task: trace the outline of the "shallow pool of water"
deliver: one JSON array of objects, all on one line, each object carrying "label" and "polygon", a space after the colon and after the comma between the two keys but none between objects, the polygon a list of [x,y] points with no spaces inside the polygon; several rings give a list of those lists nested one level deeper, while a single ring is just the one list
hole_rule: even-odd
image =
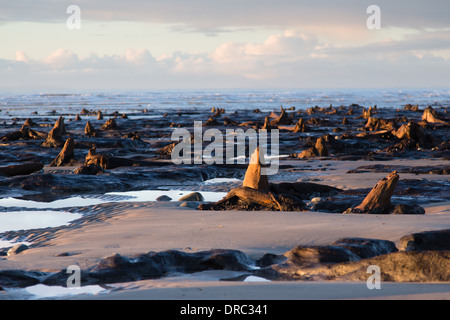
[{"label": "shallow pool of water", "polygon": [[67,297],[83,294],[92,295],[109,292],[110,291],[98,285],[93,285],[70,288],[63,287],[59,286],[49,286],[41,284],[36,285],[32,286],[22,289],[14,289],[8,290],[10,294],[22,299],[43,299]]},{"label": "shallow pool of water", "polygon": [[[160,196],[165,195],[170,197],[174,201],[178,201],[183,196],[195,191],[177,190],[142,190],[140,191],[118,192],[112,192],[101,195],[89,196],[79,196],[48,202],[42,202],[12,198],[12,197],[0,199],[0,207],[4,207],[9,208],[13,207],[35,209],[57,209],[73,207],[81,207],[92,206],[105,203],[118,202],[138,202],[155,201]],[[225,197],[226,193],[222,192],[200,191],[203,196],[205,201],[212,202],[218,201]],[[214,181],[211,183],[219,183]]]},{"label": "shallow pool of water", "polygon": [[55,227],[68,224],[72,221],[81,217],[81,214],[75,213],[52,211],[19,211],[15,212],[0,212],[0,233],[7,231],[23,230],[44,228],[51,227]]}]

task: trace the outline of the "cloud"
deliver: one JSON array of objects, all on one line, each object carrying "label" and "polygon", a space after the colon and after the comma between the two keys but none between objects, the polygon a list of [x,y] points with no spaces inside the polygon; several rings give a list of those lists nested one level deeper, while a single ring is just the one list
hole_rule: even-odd
[{"label": "cloud", "polygon": [[[318,28],[328,27],[357,26],[365,27],[365,22],[367,18],[366,9],[374,1],[364,0],[321,0],[317,1],[299,0],[282,0],[278,1],[268,0],[230,0],[226,1],[194,0],[189,1],[175,0],[150,0],[146,1],[134,0],[127,1],[109,0],[90,1],[86,0],[78,0],[77,4],[81,9],[81,18],[91,21],[134,21],[184,26],[186,30],[210,33],[229,31],[229,27],[255,27],[268,26],[276,28],[302,28],[314,26]],[[426,28],[444,28],[450,26],[448,15],[450,8],[450,2],[439,0],[399,0],[395,1],[377,0],[376,4],[381,7],[383,27]],[[23,21],[54,22],[64,22],[67,18],[66,8],[73,3],[67,0],[60,1],[44,0],[38,1],[30,0],[16,1],[0,0],[2,11],[0,15],[0,22]]]},{"label": "cloud", "polygon": [[79,57],[75,52],[65,49],[59,49],[50,53],[44,59],[36,60],[30,59],[25,51],[17,51],[15,60],[0,60],[0,72],[3,76],[0,81],[0,86],[30,86],[35,85],[62,86],[80,89],[108,89],[119,88],[123,89],[212,88],[296,88],[383,87],[409,87],[450,86],[450,59],[444,53],[450,50],[450,36],[444,32],[431,30],[407,36],[398,40],[382,40],[358,46],[337,46],[311,35],[292,30],[287,31],[271,35],[261,42],[224,42],[210,52],[176,52],[155,57],[145,48],[128,48],[121,54],[100,56],[94,53],[86,57]]}]

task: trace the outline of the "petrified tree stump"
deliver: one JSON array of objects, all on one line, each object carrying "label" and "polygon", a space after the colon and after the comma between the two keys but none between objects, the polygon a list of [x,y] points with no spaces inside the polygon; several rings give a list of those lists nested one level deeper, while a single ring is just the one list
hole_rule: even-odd
[{"label": "petrified tree stump", "polygon": [[214,210],[218,211],[229,210],[236,210],[257,211],[261,210],[270,211],[301,211],[305,208],[305,204],[300,200],[287,195],[275,195],[271,193],[262,192],[248,187],[239,187],[230,191],[224,199],[214,203],[206,203],[202,204],[197,208],[200,210]]},{"label": "petrified tree stump", "polygon": [[63,148],[56,158],[51,162],[50,167],[57,167],[65,165],[69,163],[74,157],[74,142],[73,138],[68,138],[65,143]]},{"label": "petrified tree stump", "polygon": [[275,119],[271,121],[270,125],[273,126],[285,125],[289,125],[293,122],[291,120],[283,108],[281,108],[281,114]]},{"label": "petrified tree stump", "polygon": [[55,122],[54,126],[48,135],[46,140],[42,145],[45,147],[61,147],[64,143],[62,139],[62,136],[67,133],[65,127],[64,123],[64,119],[65,118],[61,117]]},{"label": "petrified tree stump", "polygon": [[304,118],[300,118],[296,125],[294,129],[294,133],[305,132],[308,130],[305,121],[302,119]]},{"label": "petrified tree stump", "polygon": [[427,122],[432,123],[448,124],[447,122],[439,118],[439,116],[435,110],[430,106],[428,106],[424,111],[423,115],[422,116],[422,120]]},{"label": "petrified tree stump", "polygon": [[254,211],[258,210],[277,211],[302,211],[305,206],[304,202],[292,195],[284,194],[275,194],[270,192],[270,186],[266,175],[261,175],[262,166],[259,147],[252,154],[250,163],[247,169],[242,187],[235,188],[229,192],[225,198],[215,203],[208,203],[202,204],[197,208],[200,210],[241,210]]},{"label": "petrified tree stump", "polygon": [[268,180],[267,175],[261,175],[262,167],[264,164],[264,155],[260,154],[260,150],[258,146],[255,150],[251,156],[251,159],[244,178],[243,185],[245,187],[253,188],[253,189],[264,192],[269,192],[269,184]]},{"label": "petrified tree stump", "polygon": [[94,136],[96,135],[96,131],[90,122],[91,121],[87,121],[85,128],[85,135],[89,136],[90,137]]},{"label": "petrified tree stump", "polygon": [[384,214],[388,214],[392,211],[394,207],[391,202],[391,198],[396,186],[399,179],[399,176],[395,170],[394,172],[390,173],[387,177],[380,180],[370,192],[361,204],[352,209],[345,212],[346,213],[361,213]]},{"label": "petrified tree stump", "polygon": [[262,129],[264,130],[268,130],[268,131],[272,129],[276,129],[277,128],[275,125],[275,127],[271,125],[269,117],[265,117],[265,121],[263,126]]},{"label": "petrified tree stump", "polygon": [[113,130],[118,128],[117,124],[114,118],[111,118],[107,120],[101,127],[102,130]]}]

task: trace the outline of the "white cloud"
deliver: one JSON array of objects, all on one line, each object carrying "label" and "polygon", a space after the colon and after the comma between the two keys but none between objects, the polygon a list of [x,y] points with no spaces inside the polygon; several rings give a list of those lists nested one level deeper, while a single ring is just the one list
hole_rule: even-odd
[{"label": "white cloud", "polygon": [[379,41],[359,46],[341,47],[318,39],[312,35],[290,30],[275,34],[260,42],[226,42],[218,46],[211,52],[178,52],[162,55],[156,58],[145,48],[129,48],[119,55],[108,55],[100,56],[94,53],[87,57],[79,57],[75,52],[64,49],[59,49],[50,53],[44,60],[31,60],[25,51],[17,51],[15,60],[0,60],[0,73],[4,75],[0,81],[1,86],[62,85],[75,88],[122,88],[126,89],[141,88],[235,88],[240,86],[260,88],[301,87],[355,87],[450,86],[450,58],[438,54],[450,49],[448,34],[436,31],[426,31],[397,40]]}]

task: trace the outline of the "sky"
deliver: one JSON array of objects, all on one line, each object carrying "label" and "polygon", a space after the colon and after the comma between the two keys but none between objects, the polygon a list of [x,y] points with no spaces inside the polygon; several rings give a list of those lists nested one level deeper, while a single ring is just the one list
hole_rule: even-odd
[{"label": "sky", "polygon": [[[189,0],[147,0],[108,0],[0,0],[0,89],[98,89],[125,90],[180,89],[249,89],[309,88],[450,88],[450,1],[446,0],[369,0],[276,0]],[[368,28],[367,21],[373,18],[381,25],[379,29]],[[380,9],[380,15],[375,17],[367,8],[376,4]],[[71,11],[66,10],[73,4],[79,7],[79,18]],[[81,27],[73,29],[74,23]]]}]

